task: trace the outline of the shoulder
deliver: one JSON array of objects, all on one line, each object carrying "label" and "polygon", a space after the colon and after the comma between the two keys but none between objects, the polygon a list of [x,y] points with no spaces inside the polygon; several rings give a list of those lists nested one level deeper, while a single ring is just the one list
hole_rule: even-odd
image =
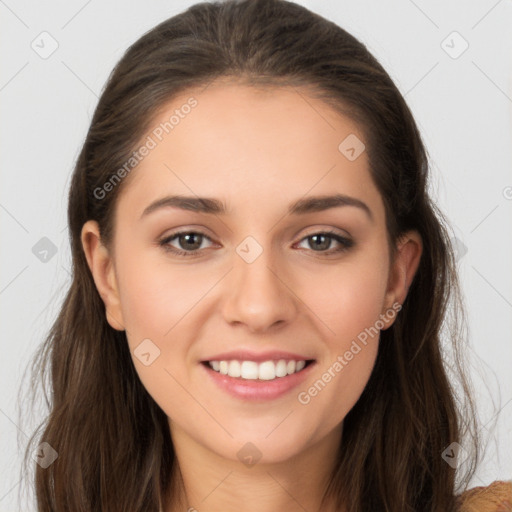
[{"label": "shoulder", "polygon": [[512,512],[512,480],[508,481],[496,481],[487,486],[476,487],[472,489],[467,490],[457,497],[458,509],[459,512]]}]

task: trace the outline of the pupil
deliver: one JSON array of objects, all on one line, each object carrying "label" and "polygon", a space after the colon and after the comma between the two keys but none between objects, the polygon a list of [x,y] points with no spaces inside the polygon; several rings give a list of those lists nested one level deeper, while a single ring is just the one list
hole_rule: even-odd
[{"label": "pupil", "polygon": [[[189,244],[188,248],[193,249],[199,248],[201,244],[201,238],[200,240],[201,235],[197,234],[188,234],[184,235],[181,235],[180,240],[180,244],[184,245],[186,247],[187,244]],[[194,242],[190,242],[190,238],[194,238],[195,237],[199,237],[199,243],[196,242],[194,247],[190,247],[190,244],[194,246]]]},{"label": "pupil", "polygon": [[[323,245],[322,243],[316,244],[316,248],[324,249],[328,249],[329,245],[329,237],[325,235],[321,234],[319,235],[314,235],[310,238],[317,240],[321,237],[325,240],[324,241]],[[327,241],[326,243],[325,241],[326,239]]]}]

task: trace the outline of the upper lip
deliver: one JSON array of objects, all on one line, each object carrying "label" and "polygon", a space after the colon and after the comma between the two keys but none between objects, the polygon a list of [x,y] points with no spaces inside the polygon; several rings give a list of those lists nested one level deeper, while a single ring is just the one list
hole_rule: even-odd
[{"label": "upper lip", "polygon": [[238,350],[216,354],[212,356],[202,360],[202,362],[213,361],[231,360],[248,361],[252,361],[260,363],[271,360],[293,360],[298,361],[305,360],[303,361],[313,360],[314,358],[298,354],[285,351],[275,351],[257,352],[241,349]]}]

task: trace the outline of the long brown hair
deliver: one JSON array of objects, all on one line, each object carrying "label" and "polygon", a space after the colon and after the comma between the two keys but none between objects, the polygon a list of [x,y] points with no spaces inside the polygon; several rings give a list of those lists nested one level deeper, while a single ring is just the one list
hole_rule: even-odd
[{"label": "long brown hair", "polygon": [[[87,264],[80,238],[82,225],[91,218],[99,223],[103,243],[108,247],[112,239],[114,205],[127,178],[99,199],[97,192],[126,163],[151,124],[157,111],[179,93],[223,76],[251,85],[305,87],[336,109],[355,120],[363,130],[373,178],[385,204],[387,230],[391,255],[401,234],[415,228],[422,237],[424,249],[417,273],[395,323],[382,333],[375,367],[363,394],[345,418],[338,463],[325,495],[350,512],[387,511],[454,511],[456,488],[468,483],[478,460],[476,418],[468,381],[464,374],[464,310],[447,221],[428,195],[429,167],[427,154],[411,112],[391,78],[361,42],[335,24],[294,3],[281,0],[234,0],[197,4],[153,28],[131,46],[113,70],[101,96],[73,173],[69,193],[68,220],[72,259],[72,281],[57,318],[33,362],[33,386],[43,388],[50,413],[28,444],[25,464],[38,443],[47,442],[59,455],[47,469],[35,464],[35,490],[39,512],[154,511],[170,506],[176,461],[166,416],[139,381],[130,355],[125,332],[116,331],[106,322],[105,309]],[[463,475],[444,460],[441,453],[452,443],[460,443],[469,454]],[[448,377],[448,371],[458,378],[456,387]]]}]

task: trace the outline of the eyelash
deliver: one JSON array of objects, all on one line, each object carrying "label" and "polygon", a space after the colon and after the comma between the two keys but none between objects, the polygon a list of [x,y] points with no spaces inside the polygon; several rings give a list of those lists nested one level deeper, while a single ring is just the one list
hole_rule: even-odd
[{"label": "eyelash", "polygon": [[[190,251],[179,250],[167,244],[182,235],[190,234],[199,235],[211,241],[210,237],[199,231],[180,231],[167,236],[159,241],[158,245],[162,247],[164,251],[179,256],[191,257],[198,256],[201,249],[197,249]],[[354,243],[353,241],[338,234],[334,231],[319,231],[302,238],[300,242],[309,238],[320,235],[327,235],[327,237],[336,241],[341,244],[341,248],[326,250],[328,251],[312,251],[327,256],[338,253],[344,252],[353,247]]]}]

